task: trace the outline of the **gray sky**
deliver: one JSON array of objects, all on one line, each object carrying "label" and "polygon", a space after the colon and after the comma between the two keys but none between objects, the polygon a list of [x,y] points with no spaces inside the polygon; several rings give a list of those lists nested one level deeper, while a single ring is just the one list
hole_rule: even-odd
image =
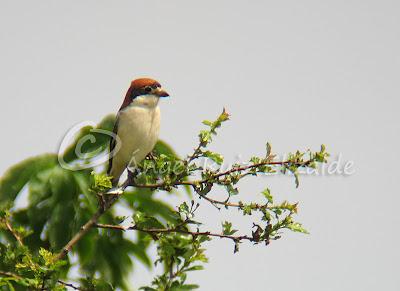
[{"label": "gray sky", "polygon": [[[252,200],[267,184],[278,198],[301,202],[299,218],[312,235],[289,234],[267,247],[242,244],[239,254],[232,255],[232,243],[218,239],[208,244],[209,263],[204,271],[194,272],[188,280],[201,284],[201,290],[400,290],[398,271],[400,237],[397,231],[400,221],[397,161],[400,144],[399,132],[400,20],[400,4],[396,1],[183,1],[117,1],[2,1],[0,13],[0,114],[2,133],[0,171],[4,172],[8,166],[32,155],[56,150],[63,135],[72,125],[85,120],[97,121],[103,116],[118,109],[131,79],[142,76],[152,76],[159,80],[173,97],[163,101],[161,136],[183,155],[192,150],[203,119],[215,117],[225,105],[232,116],[212,148],[225,154],[228,160],[263,153],[265,141],[270,141],[276,153],[311,148],[317,150],[323,142],[334,157],[341,154],[343,162],[354,161],[354,174],[349,176],[301,177],[300,189],[295,189],[293,180],[288,177],[277,177],[248,180],[241,186],[243,200]],[[236,226],[247,230],[249,221],[205,205],[199,214],[209,228],[220,230],[220,220],[228,218],[234,221]],[[151,275],[139,265],[131,280],[138,286],[149,282]]]}]

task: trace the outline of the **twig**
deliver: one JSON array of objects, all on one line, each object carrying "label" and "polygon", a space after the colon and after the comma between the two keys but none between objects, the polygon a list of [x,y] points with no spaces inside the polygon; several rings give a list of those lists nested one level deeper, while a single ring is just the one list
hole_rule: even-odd
[{"label": "twig", "polygon": [[[234,203],[230,202],[227,200],[224,201],[216,200],[205,195],[201,194],[198,195],[201,197],[201,198],[206,200],[213,204],[224,205],[222,206],[230,207],[241,208],[245,205],[242,203]],[[253,204],[254,209],[264,209],[269,207],[267,205]]]},{"label": "twig", "polygon": [[58,283],[71,288],[75,290],[86,290],[82,288],[74,285],[70,283],[64,282],[61,280],[57,280]]},{"label": "twig", "polygon": [[195,149],[192,155],[188,156],[188,158],[184,161],[186,165],[190,164],[190,162],[199,157],[199,153],[201,153],[202,144],[200,143]]},{"label": "twig", "polygon": [[1,271],[0,269],[0,276],[7,277],[12,277],[19,280],[25,279],[20,276],[14,273],[13,273],[6,271]]},{"label": "twig", "polygon": [[107,229],[111,229],[124,231],[129,230],[129,227],[124,227],[119,225],[103,224],[96,223],[95,225],[94,223],[94,227]]},{"label": "twig", "polygon": [[10,233],[11,233],[21,246],[23,246],[23,242],[21,238],[17,233],[12,227],[8,220],[9,219],[4,218],[4,221],[3,219],[5,226],[6,224],[6,227]]}]

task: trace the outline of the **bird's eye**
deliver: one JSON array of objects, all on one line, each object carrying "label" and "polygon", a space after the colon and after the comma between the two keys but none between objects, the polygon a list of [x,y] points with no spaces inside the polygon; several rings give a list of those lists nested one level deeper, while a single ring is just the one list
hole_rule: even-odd
[{"label": "bird's eye", "polygon": [[146,93],[150,93],[152,90],[153,89],[149,86],[146,86],[144,89],[144,90]]}]

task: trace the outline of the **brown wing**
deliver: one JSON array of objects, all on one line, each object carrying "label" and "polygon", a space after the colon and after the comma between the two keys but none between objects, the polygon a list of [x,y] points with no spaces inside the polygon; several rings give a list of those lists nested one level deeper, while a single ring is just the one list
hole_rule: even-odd
[{"label": "brown wing", "polygon": [[[115,139],[117,138],[112,137],[110,141],[109,148],[110,156],[111,154],[111,153],[114,149],[116,145],[117,140]],[[113,128],[113,132],[116,136],[118,132],[119,115],[119,113],[116,118],[116,120]],[[109,158],[109,163],[107,172],[109,176],[110,173],[112,168],[113,158],[111,155]]]},{"label": "brown wing", "polygon": [[[119,113],[122,110],[127,107],[131,103],[132,99],[131,97],[132,93],[132,85],[128,90],[126,94],[123,102],[118,112],[114,126],[113,131],[114,134],[118,134]],[[110,146],[110,153],[113,151],[116,145],[117,140],[115,138],[111,138],[109,148]],[[109,159],[109,163],[107,172],[109,176],[112,168],[113,158],[113,157],[110,156]]]}]

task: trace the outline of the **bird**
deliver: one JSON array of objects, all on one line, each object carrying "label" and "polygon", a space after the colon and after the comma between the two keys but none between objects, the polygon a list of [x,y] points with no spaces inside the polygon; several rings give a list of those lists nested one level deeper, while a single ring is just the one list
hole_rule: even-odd
[{"label": "bird", "polygon": [[[112,138],[110,142],[110,154],[107,174],[112,177],[112,183],[113,187],[118,186],[119,181],[122,174],[126,168],[135,168],[153,149],[158,139],[160,127],[160,109],[158,105],[160,98],[168,97],[169,95],[162,87],[159,82],[151,78],[140,78],[132,81],[121,106],[117,114],[113,132],[119,138]],[[118,145],[119,149],[116,153],[112,153]]]}]

